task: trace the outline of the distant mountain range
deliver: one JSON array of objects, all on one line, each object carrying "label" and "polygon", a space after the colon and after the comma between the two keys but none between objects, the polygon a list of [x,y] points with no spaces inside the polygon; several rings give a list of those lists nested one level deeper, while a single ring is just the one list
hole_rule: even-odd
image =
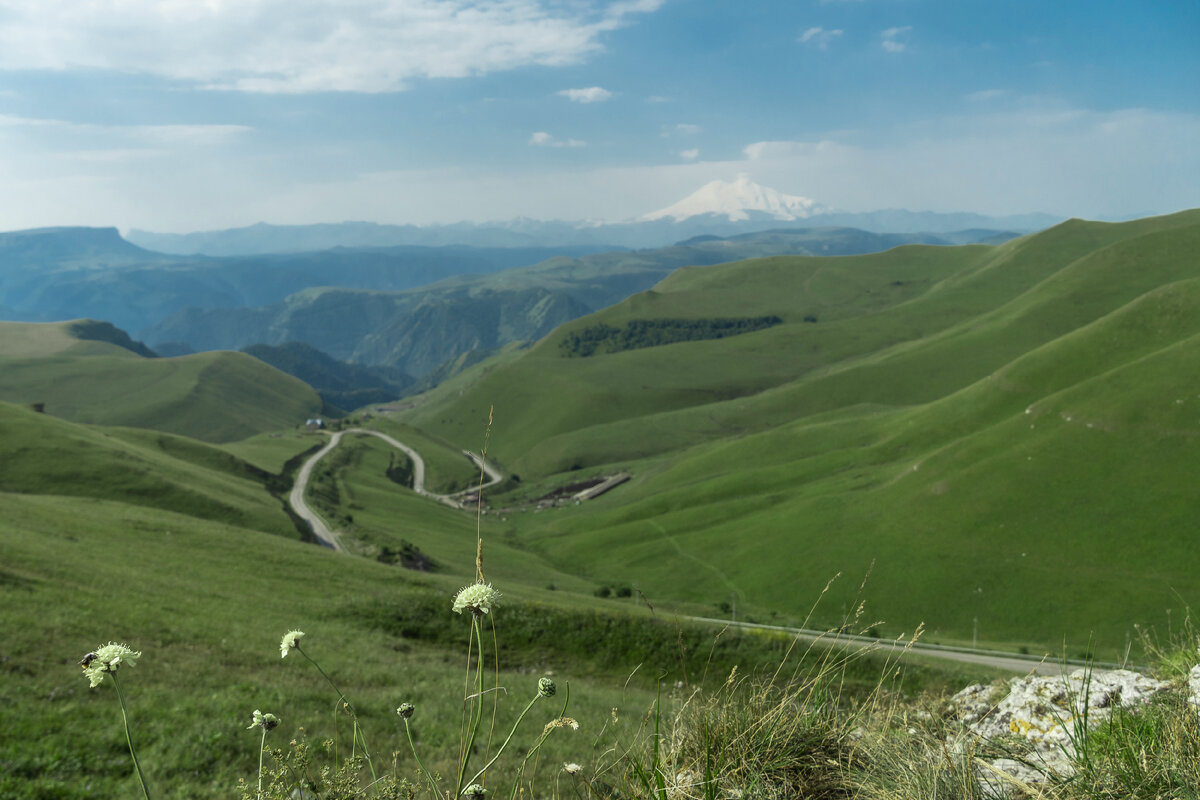
[{"label": "distant mountain range", "polygon": [[[875,233],[849,227],[786,227],[817,208],[815,203],[742,181],[710,185],[650,222],[625,224],[625,230],[699,232],[671,246],[633,251],[606,243],[546,246],[382,245],[393,228],[364,224],[244,229],[267,235],[225,238],[225,248],[313,247],[349,232],[370,245],[298,252],[222,256],[169,254],[146,249],[126,240],[113,228],[48,228],[0,234],[0,319],[37,323],[83,318],[106,321],[144,341],[162,356],[266,346],[253,354],[318,387],[328,404],[348,409],[437,383],[509,343],[536,341],[559,325],[648,289],[678,268],[777,255],[847,255],[885,250],[903,244],[998,243],[1018,235],[1015,231],[978,228],[947,233]],[[780,225],[784,228],[722,236],[714,231]],[[547,229],[567,224],[525,222],[506,230],[515,235],[522,226]],[[596,238],[618,230],[620,225],[594,229]],[[712,206],[722,212],[683,216]],[[830,219],[830,213],[812,214],[810,221]]]},{"label": "distant mountain range", "polygon": [[463,275],[415,289],[388,291],[324,287],[304,290],[270,305],[255,307],[187,307],[138,332],[159,353],[242,348],[259,343],[274,345],[300,341],[340,360],[395,368],[419,379],[435,373],[440,379],[449,376],[444,364],[466,353],[485,353],[515,341],[535,342],[560,324],[613,304],[653,286],[681,267],[712,265],[749,258],[785,255],[845,255],[880,251],[904,244],[955,244],[964,241],[1004,241],[1016,234],[980,231],[945,238],[928,234],[875,234],[850,228],[770,231],[727,238],[704,235],[668,248],[630,252],[620,251],[550,259],[538,264],[480,275]]},{"label": "distant mountain range", "polygon": [[129,332],[137,332],[184,308],[225,308],[268,305],[314,285],[401,291],[461,274],[480,274],[535,263],[558,255],[579,256],[605,249],[592,246],[541,248],[531,247],[481,248],[464,246],[428,247],[413,246],[345,248],[314,252],[231,257],[181,256],[148,251],[121,238],[116,228],[46,228],[0,234],[0,319],[43,322],[86,317],[108,321]]},{"label": "distant mountain range", "polygon": [[742,177],[732,182],[713,181],[672,206],[627,221],[615,223],[544,221],[522,218],[497,222],[421,226],[376,224],[367,222],[282,226],[261,223],[243,228],[182,234],[154,233],[133,228],[126,236],[134,244],[163,253],[218,256],[300,252],[345,247],[427,246],[526,247],[601,246],[608,248],[659,248],[700,235],[730,236],[782,227],[851,227],[875,233],[946,233],[971,229],[988,229],[1029,233],[1051,226],[1063,218],[1039,213],[997,217],[968,213],[915,212],[897,209],[858,213],[836,211],[808,198],[785,194]]}]

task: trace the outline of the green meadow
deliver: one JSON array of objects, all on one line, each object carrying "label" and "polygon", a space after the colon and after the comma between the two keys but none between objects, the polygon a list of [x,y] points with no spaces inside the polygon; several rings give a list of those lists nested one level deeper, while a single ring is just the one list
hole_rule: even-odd
[{"label": "green meadow", "polygon": [[[555,730],[539,758],[542,791],[554,796],[564,761],[602,770],[620,756],[628,794],[657,722],[686,712],[697,688],[715,698],[733,669],[758,678],[800,658],[787,635],[704,628],[684,618],[702,616],[909,636],[922,623],[926,641],[1138,662],[1138,632],[1177,630],[1199,588],[1191,473],[1200,417],[1200,211],[1121,224],[1074,222],[997,246],[903,247],[870,256],[769,258],[679,270],[648,291],[466,368],[427,393],[333,423],[389,433],[423,454],[430,492],[457,493],[480,480],[463,451],[483,452],[506,473],[478,515],[410,492],[408,458],[375,436],[348,434],[314,471],[308,501],[341,532],[348,555],[315,546],[284,504],[298,467],[328,436],[298,428],[321,404],[313,390],[244,354],[221,352],[171,359],[144,358],[110,341],[80,340],[69,324],[0,324],[0,664],[0,796],[22,798],[104,798],[138,793],[112,686],[89,690],[78,660],[108,640],[126,642],[143,657],[121,673],[138,753],[156,797],[231,797],[256,776],[259,732],[246,730],[255,708],[283,719],[267,743],[311,742],[320,768],[345,757],[354,733],[328,685],[304,659],[277,655],[285,631],[305,630],[304,646],[352,700],[377,769],[413,780],[419,777],[396,706],[415,702],[414,738],[433,772],[452,772],[458,745],[470,621],[449,611],[456,590],[476,579],[476,537],[482,537],[486,578],[504,594],[484,640],[501,736],[547,674],[560,683],[556,704],[539,705],[514,753],[522,757],[567,694],[580,731]],[[873,656],[839,667],[827,702],[795,709],[855,708],[879,698],[956,689],[991,672],[913,662],[897,676]],[[592,326],[722,332],[730,318],[780,320],[751,332],[571,357],[560,343]],[[539,503],[556,489],[623,470],[631,479],[594,501]],[[399,552],[422,554],[426,571],[395,564]],[[825,665],[829,651],[817,646],[803,657]],[[495,780],[513,777],[507,759]]]},{"label": "green meadow", "polygon": [[[577,564],[592,581],[633,583],[648,594],[715,608],[732,603],[760,621],[803,614],[809,598],[836,573],[846,577],[833,592],[834,610],[851,603],[861,578],[888,631],[910,630],[921,621],[942,642],[986,641],[1073,657],[1089,650],[1118,658],[1137,629],[1179,619],[1198,590],[1196,553],[1188,544],[1194,505],[1187,464],[1200,424],[1191,376],[1198,362],[1200,211],[1121,224],[1073,222],[995,247],[902,247],[880,254],[834,258],[777,258],[679,270],[653,289],[557,330],[514,360],[461,375],[416,400],[400,417],[452,441],[463,441],[495,408],[494,456],[521,484],[491,502],[518,509],[553,488],[593,475],[626,471],[633,477],[624,487],[587,504],[512,515],[512,540],[560,567]],[[574,331],[644,319],[701,319],[778,315],[784,323],[743,335],[571,358],[558,345]]]},{"label": "green meadow", "polygon": [[[317,660],[354,704],[362,733],[380,772],[417,780],[416,768],[394,709],[402,702],[416,703],[415,736],[428,769],[450,774],[457,749],[468,621],[450,612],[453,593],[474,578],[475,528],[470,514],[415,497],[383,504],[406,519],[438,561],[435,573],[421,573],[327,550],[254,527],[253,500],[229,495],[226,502],[245,507],[241,525],[135,503],[117,491],[112,499],[16,491],[5,475],[0,543],[0,613],[6,633],[0,659],[4,735],[0,739],[0,795],[17,798],[103,798],[138,794],[112,685],[89,689],[78,664],[84,654],[109,641],[125,642],[143,654],[135,667],[120,670],[134,739],[152,797],[232,797],[240,779],[255,782],[259,733],[247,730],[253,709],[276,713],[283,721],[267,742],[285,748],[292,739],[312,743],[319,768],[346,756],[353,729],[320,674],[296,654],[280,659],[279,640],[288,630],[304,630],[303,650]],[[598,607],[590,595],[531,584],[570,578],[497,542],[502,536],[484,521],[486,577],[505,593],[488,622],[499,660],[496,730],[506,731],[544,675],[559,682],[559,698],[535,710],[518,757],[570,696],[567,712],[581,728],[556,732],[542,750],[540,781],[549,786],[564,761],[611,767],[614,748],[645,740],[647,716],[663,688],[682,703],[688,687],[721,682],[735,665],[751,674],[783,664],[789,638],[692,627],[633,603]],[[987,673],[971,669],[914,667],[907,674],[911,690],[955,685]],[[846,672],[847,684],[867,692],[885,671],[882,662],[865,659]],[[512,763],[493,770],[495,781],[511,775]],[[366,500],[369,481],[351,485]]]},{"label": "green meadow", "polygon": [[18,404],[42,404],[46,412],[62,419],[101,425],[130,426],[171,432],[210,442],[236,441],[258,433],[290,428],[321,412],[322,402],[313,388],[243,353],[220,351],[170,358],[145,358],[123,347],[103,341],[86,341],[75,338],[68,329],[76,323],[22,323],[0,322],[0,401]]}]

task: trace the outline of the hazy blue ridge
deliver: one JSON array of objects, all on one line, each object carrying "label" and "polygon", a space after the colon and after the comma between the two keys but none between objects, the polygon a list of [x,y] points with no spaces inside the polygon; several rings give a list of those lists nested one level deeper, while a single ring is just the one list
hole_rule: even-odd
[{"label": "hazy blue ridge", "polygon": [[[478,275],[455,276],[423,288],[398,292],[374,292],[344,289],[305,290],[271,305],[249,308],[186,308],[138,332],[153,347],[165,342],[195,350],[238,349],[260,343],[276,345],[289,341],[304,342],[340,360],[397,367],[419,379],[430,375],[463,353],[491,350],[514,341],[535,341],[558,325],[650,288],[679,267],[716,264],[748,258],[786,254],[845,255],[879,251],[910,243],[947,244],[949,238],[927,234],[879,234],[848,228],[790,230],[778,229],[727,238],[703,236],[669,247],[650,250],[597,253],[574,258],[559,256],[534,265]],[[993,231],[976,231],[973,236],[1004,236]]]},{"label": "hazy blue ridge", "polygon": [[248,227],[183,234],[165,234],[133,229],[126,235],[130,241],[161,252],[220,256],[291,252],[326,249],[338,246],[369,247],[404,245],[443,246],[456,244],[483,247],[535,247],[591,246],[604,249],[661,247],[699,235],[730,236],[780,228],[852,227],[876,233],[950,233],[972,228],[1026,233],[1041,230],[1063,219],[1046,213],[994,217],[970,213],[917,212],[895,209],[862,213],[831,212],[793,221],[782,221],[762,212],[746,211],[748,219],[736,221],[714,214],[704,214],[678,221],[672,220],[596,223],[518,219],[497,223],[461,223],[428,226],[390,225],[363,222],[286,226],[259,223]]}]

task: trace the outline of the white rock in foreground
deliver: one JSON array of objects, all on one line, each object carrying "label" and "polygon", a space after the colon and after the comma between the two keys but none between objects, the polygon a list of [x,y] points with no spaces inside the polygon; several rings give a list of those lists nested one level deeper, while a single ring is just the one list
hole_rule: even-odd
[{"label": "white rock in foreground", "polygon": [[[1017,736],[1031,742],[1032,748],[1024,763],[1008,759],[990,760],[991,767],[1026,783],[1041,781],[1053,773],[1061,776],[1070,775],[1075,742],[1083,731],[1108,718],[1115,707],[1134,707],[1144,705],[1154,693],[1170,685],[1129,670],[1092,670],[1079,669],[1066,676],[1016,678],[1009,681],[1006,695],[996,703],[997,688],[978,685],[970,686],[954,696],[951,702],[970,732],[983,739]],[[995,789],[1001,788],[1002,778],[985,768],[980,770],[980,778]],[[1196,674],[1196,686],[1200,688],[1200,673]]]}]

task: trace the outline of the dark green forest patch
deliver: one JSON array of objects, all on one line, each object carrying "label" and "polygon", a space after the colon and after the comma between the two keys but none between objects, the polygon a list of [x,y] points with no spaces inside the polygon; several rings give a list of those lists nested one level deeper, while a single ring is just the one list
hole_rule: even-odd
[{"label": "dark green forest patch", "polygon": [[679,342],[725,338],[764,329],[782,323],[782,319],[774,314],[760,317],[632,320],[620,328],[604,324],[594,325],[568,334],[560,343],[560,350],[569,357],[585,357],[600,353],[610,353],[657,346]]}]

